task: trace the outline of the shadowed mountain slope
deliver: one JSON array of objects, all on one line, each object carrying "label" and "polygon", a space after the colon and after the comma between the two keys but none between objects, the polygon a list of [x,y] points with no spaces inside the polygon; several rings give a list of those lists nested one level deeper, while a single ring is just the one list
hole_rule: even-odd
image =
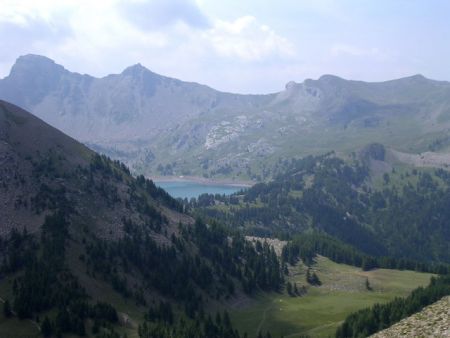
[{"label": "shadowed mountain slope", "polygon": [[[238,337],[225,313],[223,322],[202,325],[209,319],[204,314],[207,309],[237,295],[250,294],[258,290],[279,290],[283,279],[279,261],[274,251],[267,246],[259,252],[241,236],[233,234],[216,224],[208,224],[194,220],[183,212],[183,206],[143,176],[133,177],[126,166],[96,153],[22,109],[4,101],[0,101],[0,242],[0,296],[5,308],[0,332],[17,332],[17,337],[37,336],[39,329],[44,336],[60,336],[117,337],[124,332],[134,337],[140,332],[143,337]],[[15,325],[17,318],[33,320],[29,330],[20,336]]]}]

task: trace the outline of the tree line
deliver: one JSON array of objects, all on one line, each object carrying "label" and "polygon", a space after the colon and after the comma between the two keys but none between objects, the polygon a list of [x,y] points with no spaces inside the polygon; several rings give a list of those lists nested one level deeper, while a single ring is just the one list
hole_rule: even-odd
[{"label": "tree line", "polygon": [[403,319],[417,312],[421,311],[424,307],[433,303],[445,296],[450,294],[450,276],[446,275],[435,278],[433,276],[430,283],[426,288],[421,287],[417,288],[407,298],[397,298],[385,304],[375,304],[374,306],[356,312],[348,316],[343,323],[337,330],[335,336],[337,338],[355,338],[366,337],[391,326]]},{"label": "tree line", "polygon": [[365,271],[377,268],[381,268],[403,270],[409,270],[439,274],[446,274],[450,273],[450,267],[448,264],[434,263],[430,263],[386,256],[370,256],[359,250],[322,232],[316,232],[307,233],[296,236],[283,247],[282,254],[283,261],[288,262],[292,265],[296,263],[298,259],[302,259],[307,265],[311,265],[316,255],[319,254],[328,258],[337,263],[342,263],[358,267]]}]

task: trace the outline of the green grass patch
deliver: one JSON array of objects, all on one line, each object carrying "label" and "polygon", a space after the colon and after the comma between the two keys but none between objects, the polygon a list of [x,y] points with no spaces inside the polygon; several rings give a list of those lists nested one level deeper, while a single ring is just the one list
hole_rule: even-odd
[{"label": "green grass patch", "polygon": [[[273,293],[256,297],[251,304],[230,312],[233,323],[240,331],[248,333],[250,338],[256,336],[258,331],[270,331],[274,337],[299,337],[303,335],[308,335],[312,337],[324,337],[333,336],[336,329],[349,313],[375,304],[387,302],[398,296],[406,296],[416,287],[428,284],[431,274],[395,270],[381,269],[365,272],[357,268],[342,264],[337,264],[323,257],[319,257],[316,264],[313,268],[323,283],[321,287],[308,287],[308,293],[302,297],[292,297],[284,293]],[[305,285],[305,266],[299,265],[291,270],[289,280],[297,283],[298,286]],[[369,292],[364,285],[367,277],[373,290]]]}]

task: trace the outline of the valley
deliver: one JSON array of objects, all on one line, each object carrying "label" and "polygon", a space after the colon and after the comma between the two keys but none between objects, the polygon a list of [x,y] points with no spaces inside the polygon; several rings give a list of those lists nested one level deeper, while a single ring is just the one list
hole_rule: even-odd
[{"label": "valley", "polygon": [[[319,256],[312,268],[317,274],[322,283],[319,287],[311,286],[305,281],[306,273],[305,265],[299,264],[291,268],[288,281],[292,283],[296,283],[299,288],[303,286],[307,288],[306,294],[299,296],[291,296],[285,293],[276,293],[260,295],[241,307],[237,307],[233,312],[232,319],[238,329],[257,335],[260,331],[264,333],[269,330],[273,336],[294,337],[326,337],[333,336],[337,328],[348,315],[357,310],[368,307],[376,303],[385,303],[399,296],[406,296],[414,289],[428,284],[431,274],[384,269],[377,269],[369,271],[362,271],[357,268],[342,264],[337,264],[322,256]],[[365,284],[367,278],[369,280],[372,290],[367,290]]]},{"label": "valley", "polygon": [[[98,154],[18,107],[1,100],[0,105],[0,157],[3,161],[0,190],[3,237],[0,241],[0,296],[3,301],[0,333],[15,332],[13,337],[48,336],[111,338],[133,337],[140,338],[166,337],[221,338],[256,337],[269,331],[272,336],[327,337],[338,331],[348,318],[374,304],[388,304],[422,286],[426,286],[433,275],[448,273],[446,210],[440,203],[446,203],[450,176],[442,169],[418,169],[384,162],[392,155],[381,144],[373,144],[357,155],[342,158],[335,153],[277,162],[273,169],[274,180],[242,189],[224,184],[211,186],[212,180],[198,180],[189,189],[204,193],[199,198],[177,200],[143,175],[133,176],[124,164]],[[399,218],[396,210],[417,201],[418,195],[423,208],[409,214],[414,220]],[[396,228],[384,228],[390,223],[376,223],[377,218],[389,219],[396,214]],[[441,294],[447,294],[445,278],[438,287]],[[207,188],[221,189],[219,194],[204,194]],[[171,184],[188,184],[178,179]],[[431,221],[426,212],[435,212]]]},{"label": "valley", "polygon": [[66,1],[0,0],[0,338],[450,338],[450,44],[450,1],[366,1],[144,0]]},{"label": "valley", "polygon": [[[363,272],[357,268],[342,264],[337,264],[320,255],[313,267],[322,282],[321,287],[312,287],[305,282],[306,270],[305,265],[301,264],[292,267],[288,281],[297,284],[299,288],[304,285],[308,290],[303,296],[290,296],[284,292],[268,293],[259,294],[251,298],[244,297],[244,301],[236,302],[231,299],[231,306],[224,308],[230,311],[232,324],[243,333],[247,332],[249,337],[256,337],[260,331],[264,333],[269,332],[275,337],[331,337],[347,315],[355,311],[372,305],[376,303],[385,303],[399,296],[407,296],[414,288],[428,284],[431,274],[384,269],[378,269],[367,272]],[[133,301],[124,300],[117,296],[112,288],[105,284],[95,282],[95,292],[97,297],[114,305],[122,316],[129,318],[129,324],[117,328],[118,332],[126,333],[129,338],[139,337],[136,332],[136,324],[144,318],[143,308],[137,308]],[[2,337],[9,338],[8,332],[14,331],[17,338],[34,337],[39,337],[39,331],[34,323],[14,320],[5,322],[5,318],[0,317],[0,333]],[[12,279],[8,279],[0,284],[0,292],[2,296],[7,298],[11,296]],[[367,290],[365,286],[365,278],[369,279],[372,290]]]}]

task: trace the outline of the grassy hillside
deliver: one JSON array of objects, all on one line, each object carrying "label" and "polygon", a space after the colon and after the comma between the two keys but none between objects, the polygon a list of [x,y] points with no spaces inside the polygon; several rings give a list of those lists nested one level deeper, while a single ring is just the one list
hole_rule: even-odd
[{"label": "grassy hillside", "polygon": [[274,169],[274,180],[258,184],[240,193],[229,196],[202,196],[195,202],[187,205],[196,210],[198,214],[220,220],[232,227],[242,229],[250,234],[263,237],[277,236],[287,238],[296,234],[313,230],[326,233],[371,255],[392,257],[446,263],[450,263],[450,234],[448,201],[450,200],[450,173],[442,169],[418,169],[402,166],[394,167],[385,160],[386,149],[379,144],[370,148],[365,155],[342,158],[333,153],[290,160],[280,161]]},{"label": "grassy hillside", "polygon": [[[292,282],[296,282],[298,286],[307,286],[308,290],[306,295],[294,297],[287,295],[286,292],[278,293],[264,294],[233,310],[231,316],[233,323],[238,329],[257,335],[258,331],[270,331],[275,338],[281,335],[285,337],[301,337],[305,335],[313,337],[326,337],[333,335],[340,323],[351,313],[355,311],[377,303],[384,303],[398,296],[407,296],[415,287],[427,285],[432,274],[383,269],[364,271],[354,267],[342,264],[337,264],[324,257],[319,256],[316,263],[313,267],[322,283],[320,287],[308,286],[305,281],[306,269],[303,264],[299,264],[291,269],[288,280]],[[365,284],[367,277],[372,290],[367,290]]]}]

